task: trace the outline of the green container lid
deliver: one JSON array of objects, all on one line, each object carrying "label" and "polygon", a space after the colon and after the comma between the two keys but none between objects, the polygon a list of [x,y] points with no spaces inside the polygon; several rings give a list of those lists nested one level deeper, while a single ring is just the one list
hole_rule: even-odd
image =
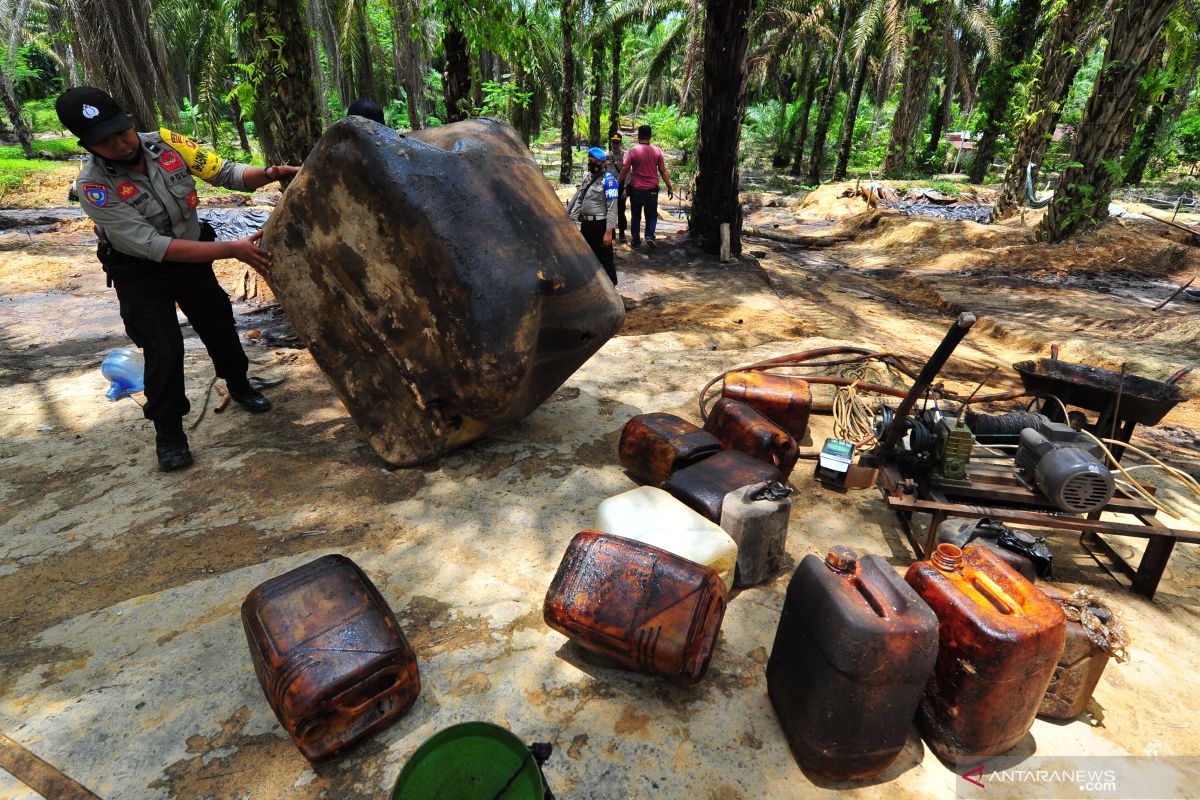
[{"label": "green container lid", "polygon": [[486,722],[469,722],[450,727],[437,733],[420,746],[404,766],[394,787],[392,800],[544,800],[541,772],[531,752],[521,740],[504,728]]}]

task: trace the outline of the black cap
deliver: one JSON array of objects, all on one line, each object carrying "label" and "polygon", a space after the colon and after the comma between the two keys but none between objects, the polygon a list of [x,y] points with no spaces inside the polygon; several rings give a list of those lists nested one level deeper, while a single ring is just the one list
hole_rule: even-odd
[{"label": "black cap", "polygon": [[56,101],[56,111],[61,122],[86,146],[94,146],[113,134],[132,128],[132,122],[109,94],[93,87],[75,87],[61,94]]},{"label": "black cap", "polygon": [[382,125],[386,125],[384,114],[380,106],[373,100],[366,98],[360,98],[352,102],[347,110],[347,116],[360,116],[374,121]]}]

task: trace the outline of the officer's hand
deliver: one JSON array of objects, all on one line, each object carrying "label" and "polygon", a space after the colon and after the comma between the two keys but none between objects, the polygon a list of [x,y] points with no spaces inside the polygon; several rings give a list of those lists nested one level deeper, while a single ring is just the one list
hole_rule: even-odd
[{"label": "officer's hand", "polygon": [[607,228],[603,236],[602,243],[604,247],[610,247],[612,244],[612,230]]},{"label": "officer's hand", "polygon": [[270,251],[258,246],[257,243],[264,233],[260,230],[250,236],[231,242],[234,252],[233,257],[247,264],[260,273],[269,274],[272,263],[272,256]]},{"label": "officer's hand", "polygon": [[301,171],[301,167],[289,165],[276,165],[273,170],[276,180],[289,180],[297,175]]}]

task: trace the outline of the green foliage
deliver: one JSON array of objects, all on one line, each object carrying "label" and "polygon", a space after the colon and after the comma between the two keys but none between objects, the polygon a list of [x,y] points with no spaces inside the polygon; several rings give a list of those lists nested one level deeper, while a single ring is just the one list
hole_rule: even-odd
[{"label": "green foliage", "polygon": [[[86,152],[77,145],[77,140],[73,135],[55,139],[41,139],[34,142],[34,152],[44,151],[54,156],[80,155]],[[0,146],[0,159],[15,159],[22,160],[23,151],[19,144],[18,145]],[[45,165],[44,161],[32,161],[28,163]]]},{"label": "green foliage", "polygon": [[521,91],[509,76],[505,76],[505,81],[499,82],[490,80],[483,83],[484,106],[476,110],[478,115],[492,117],[509,118],[517,108],[527,108],[532,96],[532,92]]},{"label": "green foliage", "polygon": [[635,125],[648,124],[653,128],[653,142],[665,149],[681,151],[694,155],[696,151],[696,144],[698,132],[698,117],[694,115],[681,115],[675,106],[660,105],[644,109],[639,119],[635,121]]}]

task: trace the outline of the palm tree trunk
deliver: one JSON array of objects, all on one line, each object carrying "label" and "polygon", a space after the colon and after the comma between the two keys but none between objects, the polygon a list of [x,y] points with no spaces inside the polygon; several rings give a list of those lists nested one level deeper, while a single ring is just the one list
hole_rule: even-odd
[{"label": "palm tree trunk", "polygon": [[832,117],[834,103],[840,86],[839,73],[851,18],[846,1],[839,2],[839,13],[841,17],[840,32],[828,78],[828,83],[822,95],[817,122],[814,132],[806,182],[810,185],[819,185],[821,181],[821,172],[825,156],[825,142],[829,125]]},{"label": "palm tree trunk", "polygon": [[357,62],[355,72],[357,97],[377,100],[379,96],[374,73],[371,46],[371,37],[368,30],[368,14],[365,0],[359,0],[355,13],[356,14]]},{"label": "palm tree trunk", "polygon": [[1136,137],[1128,159],[1128,167],[1124,176],[1123,185],[1139,186],[1142,180],[1165,116],[1166,109],[1174,99],[1174,87],[1169,87],[1160,99],[1152,104]]},{"label": "palm tree trunk", "polygon": [[[781,134],[777,139],[771,159],[772,166],[778,170],[786,168],[792,160],[794,148],[793,144],[799,125],[799,115],[792,114],[787,126],[781,128]],[[799,76],[795,82],[796,88],[809,87],[812,67],[812,47],[804,46]],[[792,91],[789,89],[786,103],[781,96],[781,112],[785,115],[789,115],[789,107],[792,101]]]},{"label": "palm tree trunk", "polygon": [[239,16],[251,23],[241,33],[243,49],[256,67],[254,89],[259,100],[255,110],[256,132],[260,139],[268,163],[300,165],[321,135],[321,117],[310,55],[311,42],[304,3],[291,0],[239,0]]},{"label": "palm tree trunk", "polygon": [[563,79],[561,95],[561,157],[559,183],[571,185],[573,168],[572,155],[572,147],[574,135],[574,85],[575,59],[573,49],[573,41],[574,19],[577,0],[564,0],[560,18],[563,52]]},{"label": "palm tree trunk", "polygon": [[1041,0],[1019,0],[1010,7],[1008,24],[1004,25],[1001,51],[983,77],[981,92],[981,110],[985,118],[982,136],[977,144],[969,178],[972,183],[982,183],[995,153],[998,136],[1007,127],[1009,102],[1018,82],[1013,73],[1014,69],[1028,58],[1036,40],[1037,20],[1041,6]]},{"label": "palm tree trunk", "polygon": [[844,113],[841,130],[839,135],[838,156],[833,179],[837,181],[846,179],[848,172],[848,163],[853,143],[854,130],[862,93],[867,75],[867,60],[864,53],[856,62],[854,80]]},{"label": "palm tree trunk", "polygon": [[[593,81],[589,113],[589,143],[593,146],[603,146],[601,139],[601,113],[603,101],[604,87],[603,74],[605,50],[605,36],[597,35],[592,44],[592,59],[591,68]],[[593,14],[600,13],[603,8],[603,0],[593,0]]]},{"label": "palm tree trunk", "polygon": [[1098,0],[1067,0],[1054,21],[1040,48],[1042,63],[1038,76],[1030,88],[1024,123],[1016,134],[1013,155],[996,203],[995,216],[1001,219],[1012,215],[1024,205],[1027,165],[1040,163],[1053,134],[1064,101],[1083,61],[1084,49],[1075,44],[1100,8]]},{"label": "palm tree trunk", "polygon": [[410,127],[415,130],[425,127],[424,92],[425,69],[423,47],[420,37],[414,38],[414,24],[421,25],[415,12],[413,0],[392,0],[392,18],[394,49],[397,55],[397,80],[406,95]]},{"label": "palm tree trunk", "polygon": [[696,188],[689,232],[692,237],[698,237],[704,251],[717,254],[721,247],[721,224],[729,224],[731,253],[741,253],[740,238],[742,219],[739,197],[739,174],[738,153],[745,103],[747,70],[746,55],[749,42],[748,20],[755,0],[707,0],[704,30],[704,49]]},{"label": "palm tree trunk", "polygon": [[1079,136],[1071,153],[1071,164],[1063,172],[1059,185],[1038,232],[1049,242],[1060,241],[1086,225],[1106,218],[1113,177],[1105,165],[1116,157],[1115,147],[1130,123],[1131,111],[1139,95],[1140,82],[1148,67],[1167,16],[1178,0],[1145,0],[1140,4],[1123,7],[1114,20],[1104,61],[1084,111]]},{"label": "palm tree trunk", "polygon": [[940,148],[941,140],[944,130],[950,117],[956,83],[955,66],[953,62],[947,59],[943,89],[939,103],[931,109],[930,122],[930,135],[925,150],[925,160],[931,163],[936,156]]},{"label": "palm tree trunk", "polygon": [[793,177],[801,175],[804,168],[803,155],[807,139],[809,117],[824,71],[824,62],[818,61],[815,69],[809,79],[803,106],[797,127],[797,133],[794,142],[794,151],[790,173]]},{"label": "palm tree trunk", "polygon": [[7,74],[0,72],[0,100],[3,104],[8,118],[15,135],[21,145],[23,154],[26,159],[32,159],[36,157],[32,147],[32,135],[20,112],[20,107],[16,99],[15,90]]},{"label": "palm tree trunk", "polygon": [[623,27],[619,24],[613,27],[613,41],[611,63],[610,123],[608,134],[609,138],[619,132],[620,126],[620,100],[621,80],[620,76]]},{"label": "palm tree trunk", "polygon": [[453,4],[449,4],[446,11],[445,28],[443,38],[443,47],[446,61],[443,86],[446,108],[447,122],[454,122],[466,119],[468,115],[466,108],[470,100],[471,92],[471,81],[468,43],[465,34],[457,27],[458,21]]},{"label": "palm tree trunk", "polygon": [[929,90],[930,79],[944,29],[941,24],[943,0],[931,0],[918,6],[919,21],[910,41],[910,52],[902,80],[902,87],[896,112],[893,118],[891,132],[882,170],[884,177],[899,178],[908,166],[914,137],[924,116]]},{"label": "palm tree trunk", "polygon": [[243,152],[250,153],[252,152],[245,125],[242,114],[242,107],[236,95],[231,95],[229,99],[229,104],[235,126],[239,139],[239,144]]}]

